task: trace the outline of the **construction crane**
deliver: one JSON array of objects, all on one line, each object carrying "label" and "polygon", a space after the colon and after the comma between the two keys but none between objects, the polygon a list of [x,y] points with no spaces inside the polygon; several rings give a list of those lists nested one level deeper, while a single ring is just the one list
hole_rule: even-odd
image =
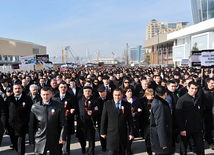
[{"label": "construction crane", "polygon": [[64,56],[63,47],[62,50],[62,62],[64,65]]},{"label": "construction crane", "polygon": [[[68,54],[68,50],[70,53],[75,63],[77,63],[79,59],[79,56],[76,56],[75,52],[74,51],[70,46],[66,46],[65,49],[67,53]],[[67,57],[68,55],[66,57]],[[76,57],[75,57],[76,56]]]},{"label": "construction crane", "polygon": [[99,51],[97,51],[97,62],[99,65]]}]

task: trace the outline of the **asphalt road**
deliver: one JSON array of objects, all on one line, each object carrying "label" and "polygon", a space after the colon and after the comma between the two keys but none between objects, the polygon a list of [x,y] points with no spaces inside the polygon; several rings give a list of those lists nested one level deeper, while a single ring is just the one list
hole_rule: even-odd
[{"label": "asphalt road", "polygon": [[[132,150],[134,154],[135,155],[147,155],[145,145],[145,141],[140,138],[136,138],[132,145]],[[0,148],[0,155],[16,155],[16,154],[15,150],[11,149],[9,146],[10,146],[10,142],[9,137],[10,136],[4,135],[2,143],[2,145]],[[76,138],[74,134],[71,138],[71,155],[81,155],[81,148],[77,138]],[[99,140],[98,133],[96,135],[96,141],[95,154],[98,155],[107,155],[108,153],[106,152],[102,152],[101,147]],[[34,155],[33,148],[33,147],[29,145],[28,136],[27,134],[26,139],[26,155]],[[208,155],[214,155],[214,150],[208,149],[208,144],[205,142],[204,141],[205,147],[205,154]],[[179,144],[176,144],[176,151],[175,155],[179,155]],[[194,155],[194,153],[190,152],[188,152],[188,155]]]}]

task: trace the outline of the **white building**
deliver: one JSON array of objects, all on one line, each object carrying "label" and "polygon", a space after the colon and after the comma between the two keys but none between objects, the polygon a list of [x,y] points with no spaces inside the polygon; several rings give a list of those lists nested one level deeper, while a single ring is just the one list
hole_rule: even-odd
[{"label": "white building", "polygon": [[167,35],[167,41],[173,41],[173,60],[175,64],[176,65],[180,65],[182,59],[189,59],[190,52],[195,45],[199,49],[197,50],[201,50],[214,49],[214,18],[213,18],[188,27],[175,32],[173,32]]}]

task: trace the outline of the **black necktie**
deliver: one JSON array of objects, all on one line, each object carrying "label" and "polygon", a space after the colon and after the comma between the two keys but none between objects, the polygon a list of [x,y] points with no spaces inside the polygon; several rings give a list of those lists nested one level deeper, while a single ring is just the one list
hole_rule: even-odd
[{"label": "black necktie", "polygon": [[119,106],[119,102],[115,104],[117,104],[117,108],[116,106],[118,113],[120,112],[119,109],[120,111]]}]

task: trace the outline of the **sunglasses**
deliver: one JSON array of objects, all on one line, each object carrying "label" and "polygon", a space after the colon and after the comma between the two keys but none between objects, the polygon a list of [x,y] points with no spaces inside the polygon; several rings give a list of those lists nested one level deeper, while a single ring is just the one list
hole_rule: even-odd
[{"label": "sunglasses", "polygon": [[127,84],[128,83],[130,82],[123,82]]},{"label": "sunglasses", "polygon": [[95,82],[93,83],[97,83],[99,82]]}]

